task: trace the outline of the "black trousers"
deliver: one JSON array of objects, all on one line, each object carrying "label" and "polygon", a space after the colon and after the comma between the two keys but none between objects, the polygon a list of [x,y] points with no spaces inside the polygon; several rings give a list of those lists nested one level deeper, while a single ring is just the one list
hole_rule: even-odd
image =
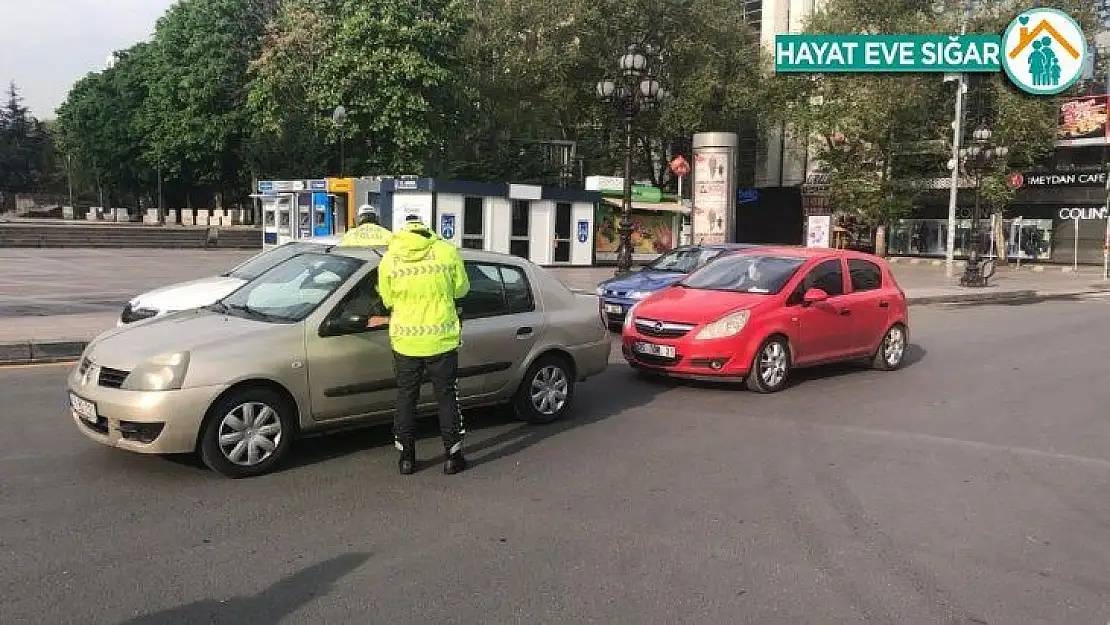
[{"label": "black trousers", "polygon": [[431,381],[438,406],[440,430],[445,449],[449,455],[460,452],[465,431],[461,411],[459,406],[457,373],[458,369],[458,353],[456,349],[440,355],[428,357],[411,357],[394,352],[395,375],[398,388],[398,402],[394,424],[394,433],[397,448],[404,452],[414,449],[415,442],[417,409],[421,385],[426,380]]}]

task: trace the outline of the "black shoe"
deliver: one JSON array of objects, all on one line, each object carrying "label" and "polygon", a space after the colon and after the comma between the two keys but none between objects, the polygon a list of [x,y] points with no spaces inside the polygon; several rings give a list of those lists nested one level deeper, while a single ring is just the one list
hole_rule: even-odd
[{"label": "black shoe", "polygon": [[415,450],[405,450],[407,451],[402,451],[398,462],[398,466],[400,474],[405,475],[410,475],[415,473],[416,467]]},{"label": "black shoe", "polygon": [[467,468],[467,462],[464,456],[460,453],[455,453],[457,454],[450,455],[444,465],[444,473],[448,475],[453,475],[463,471]]}]

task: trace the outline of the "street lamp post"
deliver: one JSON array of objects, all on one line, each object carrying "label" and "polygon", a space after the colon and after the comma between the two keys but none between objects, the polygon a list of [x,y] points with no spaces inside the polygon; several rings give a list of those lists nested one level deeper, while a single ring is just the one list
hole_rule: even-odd
[{"label": "street lamp post", "polygon": [[632,247],[631,238],[633,132],[633,119],[642,111],[651,109],[662,102],[665,92],[658,81],[652,77],[648,70],[648,59],[634,43],[618,61],[620,73],[614,78],[606,78],[599,82],[596,88],[598,97],[603,101],[612,105],[623,117],[625,140],[623,196],[621,215],[618,227],[619,240],[616,275],[624,275],[631,272],[632,258]]},{"label": "street lamp post", "polygon": [[948,166],[955,171],[962,165],[975,176],[975,195],[970,236],[970,247],[965,271],[960,280],[960,285],[968,287],[981,287],[986,285],[986,280],[983,275],[980,257],[980,213],[982,185],[984,174],[1009,153],[1008,146],[993,144],[991,131],[983,125],[974,131],[969,146],[959,149],[959,159],[949,160]]},{"label": "street lamp post", "polygon": [[343,105],[339,105],[334,110],[332,116],[332,120],[338,128],[339,132],[340,158],[340,177],[345,177],[344,133],[344,127],[347,120],[347,111]]}]

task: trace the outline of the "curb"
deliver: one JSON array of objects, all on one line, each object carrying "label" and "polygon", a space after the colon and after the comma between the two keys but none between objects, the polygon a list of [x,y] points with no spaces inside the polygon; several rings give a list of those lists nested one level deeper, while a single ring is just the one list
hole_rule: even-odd
[{"label": "curb", "polygon": [[89,341],[57,340],[38,341],[0,342],[0,366],[7,365],[17,365],[59,363],[73,361],[80,357]]}]

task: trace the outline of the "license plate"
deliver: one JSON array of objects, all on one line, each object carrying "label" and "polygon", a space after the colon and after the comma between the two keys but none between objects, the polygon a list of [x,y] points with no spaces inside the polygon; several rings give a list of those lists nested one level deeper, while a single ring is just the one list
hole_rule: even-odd
[{"label": "license plate", "polygon": [[622,306],[613,304],[606,304],[604,307],[604,311],[608,314],[624,314],[624,309]]},{"label": "license plate", "polygon": [[674,346],[664,345],[642,342],[636,342],[633,347],[634,351],[643,354],[670,358],[674,358],[676,353]]},{"label": "license plate", "polygon": [[95,424],[98,420],[96,405],[94,403],[79,397],[70,392],[70,401],[71,409],[75,415],[84,420]]}]

